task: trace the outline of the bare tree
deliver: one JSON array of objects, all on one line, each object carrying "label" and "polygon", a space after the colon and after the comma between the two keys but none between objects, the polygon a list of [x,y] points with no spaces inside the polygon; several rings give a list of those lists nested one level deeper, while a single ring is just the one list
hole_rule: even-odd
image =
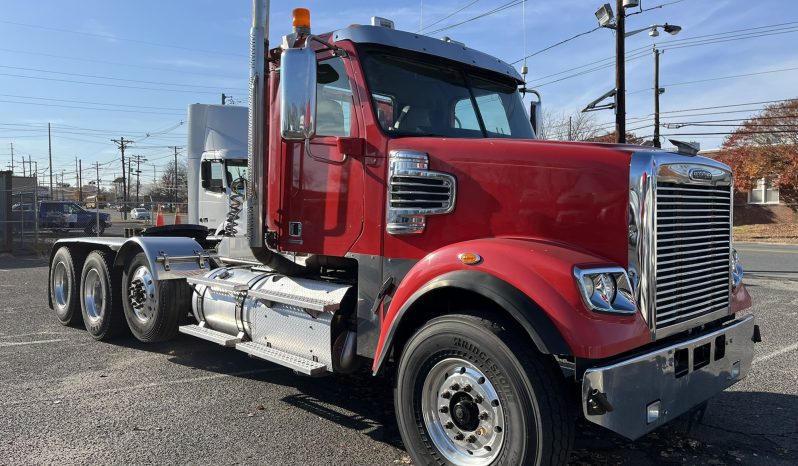
[{"label": "bare tree", "polygon": [[563,112],[557,113],[544,111],[540,135],[541,139],[568,141],[584,141],[593,139],[602,133],[600,125],[596,123],[594,113],[585,113],[579,112],[572,114],[567,114]]}]

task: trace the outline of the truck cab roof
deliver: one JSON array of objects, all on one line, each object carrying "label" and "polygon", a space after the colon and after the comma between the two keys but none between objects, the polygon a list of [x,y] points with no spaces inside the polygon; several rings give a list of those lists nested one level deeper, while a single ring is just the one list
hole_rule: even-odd
[{"label": "truck cab roof", "polygon": [[517,71],[509,64],[488,54],[475,50],[457,42],[438,39],[424,35],[377,26],[355,25],[330,33],[331,40],[336,41],[348,40],[358,44],[376,44],[436,56],[498,73],[509,77],[521,84],[523,79]]}]

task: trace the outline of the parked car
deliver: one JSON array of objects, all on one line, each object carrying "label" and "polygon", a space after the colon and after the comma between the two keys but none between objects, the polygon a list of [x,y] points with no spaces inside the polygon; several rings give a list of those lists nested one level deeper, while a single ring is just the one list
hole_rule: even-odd
[{"label": "parked car", "polygon": [[98,230],[97,213],[93,211],[89,211],[85,210],[75,202],[67,201],[40,201],[38,220],[40,229],[50,229],[54,231],[81,229],[88,235],[103,234],[104,230],[112,225],[110,215],[106,213],[99,213],[99,232]]},{"label": "parked car", "polygon": [[150,212],[145,208],[133,208],[130,213],[131,219],[138,220],[150,220]]}]

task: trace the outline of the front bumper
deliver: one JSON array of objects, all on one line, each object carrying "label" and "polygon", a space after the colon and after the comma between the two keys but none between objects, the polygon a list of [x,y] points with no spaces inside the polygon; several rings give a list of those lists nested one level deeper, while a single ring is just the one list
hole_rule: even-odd
[{"label": "front bumper", "polygon": [[753,361],[755,322],[753,316],[746,316],[706,334],[620,362],[586,370],[582,384],[582,407],[586,419],[631,439],[638,438],[691,409],[745,377],[750,370]]}]

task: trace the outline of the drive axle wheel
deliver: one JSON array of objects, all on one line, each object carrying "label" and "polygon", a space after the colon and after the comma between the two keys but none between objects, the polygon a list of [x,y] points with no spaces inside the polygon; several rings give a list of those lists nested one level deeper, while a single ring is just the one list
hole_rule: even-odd
[{"label": "drive axle wheel", "polygon": [[107,254],[101,251],[93,251],[87,256],[81,276],[80,297],[82,315],[86,329],[96,340],[105,340],[117,336],[125,330],[125,320],[122,312],[120,282],[118,274],[112,275],[112,267]]},{"label": "drive axle wheel", "polygon": [[399,359],[395,389],[395,406],[400,432],[414,464],[491,466],[502,465],[566,465],[573,438],[573,416],[565,398],[566,386],[554,360],[537,352],[532,342],[511,331],[512,327],[488,320],[473,314],[447,315],[431,320],[408,340]]},{"label": "drive axle wheel", "polygon": [[49,273],[49,289],[52,306],[59,321],[64,325],[73,325],[78,323],[81,317],[81,313],[78,300],[77,283],[74,262],[72,255],[67,247],[61,247],[56,252],[53,257]]},{"label": "drive axle wheel", "polygon": [[146,342],[164,341],[172,338],[177,335],[180,317],[187,314],[190,304],[190,289],[184,280],[156,280],[146,255],[142,252],[137,254],[127,266],[123,274],[122,285],[123,305],[125,317],[133,335],[141,341]]}]

